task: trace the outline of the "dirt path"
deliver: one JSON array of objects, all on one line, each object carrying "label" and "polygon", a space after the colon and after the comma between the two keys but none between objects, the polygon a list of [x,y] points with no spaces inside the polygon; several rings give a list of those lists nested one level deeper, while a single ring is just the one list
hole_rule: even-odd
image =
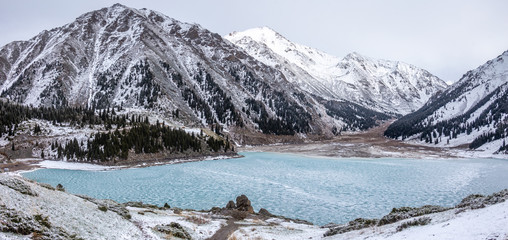
[{"label": "dirt path", "polygon": [[208,238],[210,240],[224,240],[228,239],[231,234],[239,228],[239,225],[235,223],[235,220],[233,219],[229,219],[226,224],[228,224],[227,225],[218,230],[212,237]]}]

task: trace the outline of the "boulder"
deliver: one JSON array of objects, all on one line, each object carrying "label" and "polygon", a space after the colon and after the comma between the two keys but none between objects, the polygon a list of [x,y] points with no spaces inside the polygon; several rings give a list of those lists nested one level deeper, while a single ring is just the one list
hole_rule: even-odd
[{"label": "boulder", "polygon": [[157,225],[153,228],[154,230],[162,233],[167,234],[176,238],[188,240],[186,239],[192,239],[190,235],[180,224],[175,222],[171,222],[168,226],[168,224],[162,225]]},{"label": "boulder", "polygon": [[227,203],[226,208],[227,209],[235,209],[236,207],[235,203],[231,200]]},{"label": "boulder", "polygon": [[265,216],[271,217],[275,215],[272,214],[267,210],[263,208],[262,207],[259,211],[259,214]]},{"label": "boulder", "polygon": [[253,206],[252,208],[250,200],[244,195],[241,195],[236,198],[236,206],[239,211],[245,211],[250,213],[254,213]]}]

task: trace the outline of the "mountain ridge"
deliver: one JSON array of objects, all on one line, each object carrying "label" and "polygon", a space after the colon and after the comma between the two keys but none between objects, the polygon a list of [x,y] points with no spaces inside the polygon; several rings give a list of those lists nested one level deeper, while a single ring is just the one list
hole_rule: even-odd
[{"label": "mountain ridge", "polygon": [[440,146],[452,146],[467,145],[472,149],[477,149],[492,153],[505,151],[504,137],[507,131],[506,123],[508,114],[506,107],[508,103],[508,50],[500,55],[475,69],[467,72],[462,78],[447,89],[441,94],[433,97],[419,110],[403,117],[392,124],[384,134],[389,137],[418,142],[423,142]]},{"label": "mountain ridge", "polygon": [[356,52],[351,53],[341,59],[316,49],[292,42],[272,29],[267,27],[248,29],[243,32],[235,32],[228,34],[225,38],[241,47],[262,62],[280,69],[286,76],[288,80],[297,84],[304,90],[328,99],[350,101],[371,109],[393,115],[404,115],[421,107],[433,94],[446,88],[448,84],[426,71],[412,65],[397,61],[377,60],[362,55]]},{"label": "mountain ridge", "polygon": [[[338,123],[326,114],[324,108],[314,107],[315,101],[312,97],[301,95],[299,90],[289,83],[280,72],[257,61],[220,36],[194,24],[183,23],[151,10],[130,8],[116,3],[111,7],[83,14],[73,22],[42,33],[27,41],[8,44],[0,49],[0,73],[1,97],[28,105],[41,106],[79,106],[100,109],[122,105],[127,108],[133,108],[164,115],[172,121],[187,125],[198,125],[211,126],[217,124],[226,129],[246,128],[251,132],[270,134],[332,134],[324,129],[330,129]],[[173,113],[178,110],[178,117]]]}]

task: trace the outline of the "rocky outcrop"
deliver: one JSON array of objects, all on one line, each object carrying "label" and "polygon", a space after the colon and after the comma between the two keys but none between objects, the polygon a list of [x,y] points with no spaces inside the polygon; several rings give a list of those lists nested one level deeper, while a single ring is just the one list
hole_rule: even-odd
[{"label": "rocky outcrop", "polygon": [[30,215],[18,210],[8,208],[4,205],[0,205],[0,232],[16,234],[28,237],[31,236],[31,239],[42,239],[46,240],[53,239],[73,239],[70,235],[61,228],[57,227],[53,227],[47,217],[40,214],[36,215]]},{"label": "rocky outcrop", "polygon": [[211,212],[216,213],[227,216],[231,216],[234,219],[241,220],[246,218],[251,214],[255,214],[254,210],[248,197],[244,195],[241,195],[236,198],[236,204],[235,202],[231,200],[227,203],[225,208],[219,208],[215,207],[210,210]]},{"label": "rocky outcrop", "polygon": [[330,230],[324,234],[325,237],[348,232],[365,228],[373,226],[375,226],[378,224],[379,220],[375,219],[370,219],[358,218],[346,224],[342,225],[337,225],[331,224],[323,226],[324,228],[325,226],[330,228]]},{"label": "rocky outcrop", "polygon": [[[325,228],[330,228],[324,235],[325,237],[361,229],[373,226],[381,226],[420,216],[423,216],[435,213],[442,212],[452,209],[457,209],[456,214],[470,209],[476,209],[503,202],[508,199],[508,188],[499,192],[486,196],[476,194],[470,195],[465,198],[455,207],[449,208],[439,206],[427,205],[418,208],[410,207],[393,208],[391,212],[380,219],[368,219],[358,218],[346,224],[328,224],[322,227]],[[413,226],[425,225],[431,222],[431,217],[422,217],[424,218],[417,219],[401,224],[396,231],[400,231],[408,227]]]},{"label": "rocky outcrop", "polygon": [[235,209],[236,207],[236,203],[235,205],[234,201],[230,200],[226,206],[225,208],[228,209]]},{"label": "rocky outcrop", "polygon": [[508,198],[508,189],[506,189],[499,192],[486,196],[485,196],[478,194],[473,194],[468,196],[461,201],[456,207],[457,208],[467,208],[474,209],[483,208],[487,206],[506,201]]},{"label": "rocky outcrop", "polygon": [[258,213],[261,215],[269,217],[273,217],[274,215],[272,214],[267,210],[263,208],[261,208]]},{"label": "rocky outcrop", "polygon": [[192,239],[190,235],[179,223],[173,222],[172,223],[165,225],[156,225],[153,229],[158,232],[168,235],[168,236],[172,236],[179,239],[183,239],[187,240],[188,239]]},{"label": "rocky outcrop", "polygon": [[[241,195],[236,198],[236,205],[235,202],[231,200],[227,203],[226,207],[219,210],[218,208],[213,208],[212,211],[216,211],[218,210],[224,212],[223,210],[245,212],[249,214],[254,214],[254,210],[251,204],[251,202],[246,195]],[[246,214],[241,214],[244,215]]]},{"label": "rocky outcrop", "polygon": [[250,213],[254,213],[253,207],[251,205],[251,201],[245,195],[241,195],[236,198],[236,209],[240,211],[244,211]]},{"label": "rocky outcrop", "polygon": [[401,220],[419,216],[445,211],[451,209],[439,206],[426,205],[418,208],[409,207],[393,208],[391,212],[380,220],[378,224],[379,226],[396,222]]}]

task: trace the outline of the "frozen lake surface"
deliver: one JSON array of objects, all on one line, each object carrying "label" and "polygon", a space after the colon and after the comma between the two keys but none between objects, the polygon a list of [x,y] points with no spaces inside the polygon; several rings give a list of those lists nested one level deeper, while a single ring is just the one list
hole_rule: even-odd
[{"label": "frozen lake surface", "polygon": [[244,152],[245,158],[195,162],[144,168],[103,171],[92,171],[45,169],[24,173],[25,177],[53,185],[62,184],[68,192],[87,195],[95,198],[112,199],[120,202],[141,201],[162,206],[165,202],[175,207],[197,209],[209,209],[215,206],[224,207],[229,200],[235,199],[238,195],[247,194],[257,212],[262,206],[274,214],[307,220],[320,225],[331,222],[344,223],[359,217],[368,218],[378,218],[390,212],[393,207],[431,205],[453,206],[466,196],[473,193],[490,194],[508,187],[508,160],[484,159],[449,159],[445,160],[411,159],[353,159],[319,158],[287,154],[272,153]]}]

